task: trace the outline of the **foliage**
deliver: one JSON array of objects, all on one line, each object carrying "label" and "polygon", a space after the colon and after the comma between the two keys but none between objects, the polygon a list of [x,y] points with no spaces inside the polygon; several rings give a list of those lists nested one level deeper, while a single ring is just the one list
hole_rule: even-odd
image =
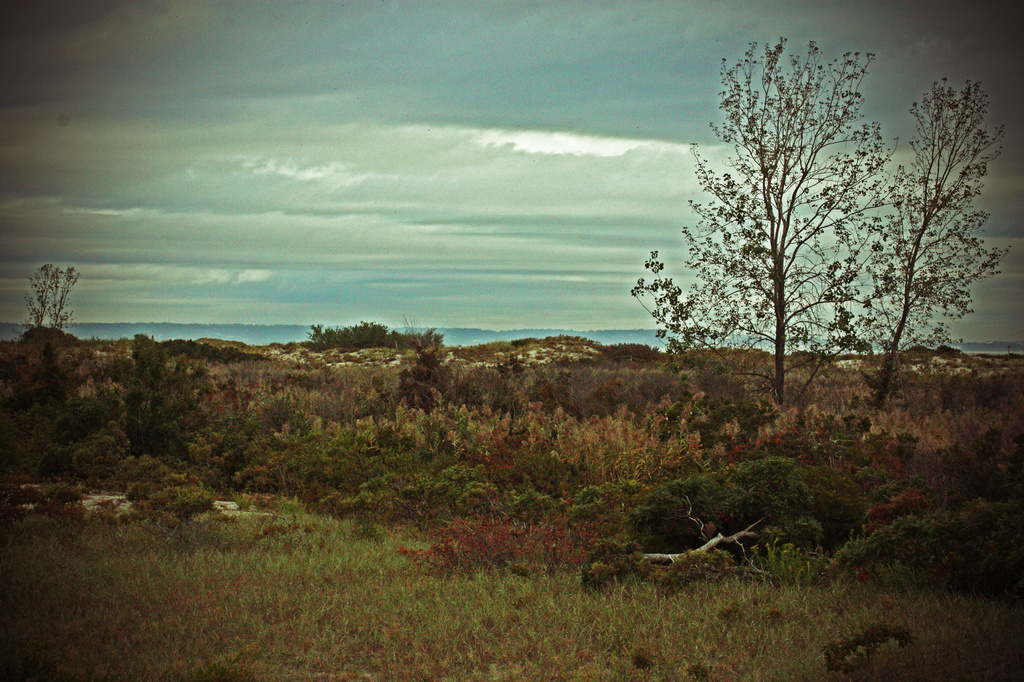
[{"label": "foliage", "polygon": [[187,453],[187,442],[191,433],[202,425],[203,416],[199,409],[200,394],[206,387],[205,373],[201,365],[194,364],[183,358],[170,361],[165,350],[149,336],[137,335],[131,345],[131,363],[126,369],[124,397],[126,420],[125,428],[132,456],[151,455],[158,458],[184,459]]},{"label": "foliage", "polygon": [[1005,249],[986,250],[978,234],[989,216],[972,208],[973,199],[980,195],[988,164],[998,156],[1003,128],[990,133],[985,122],[988,99],[978,83],[968,82],[959,93],[942,81],[934,83],[919,103],[914,103],[910,111],[916,123],[916,135],[909,144],[915,156],[909,167],[898,168],[893,187],[895,211],[879,232],[880,239],[871,262],[873,286],[864,323],[871,338],[883,352],[883,360],[872,382],[876,403],[883,404],[896,387],[900,351],[913,344],[933,345],[950,341],[946,320],[960,318],[970,312],[970,286],[976,281],[996,274]]},{"label": "foliage", "polygon": [[738,575],[734,558],[728,552],[716,549],[704,552],[690,552],[678,557],[671,564],[665,565],[642,564],[640,574],[643,580],[649,582],[666,591],[672,593],[691,585],[713,583]]},{"label": "foliage", "polygon": [[412,407],[426,411],[432,410],[444,396],[451,381],[451,373],[443,363],[436,348],[419,348],[416,352],[416,362],[410,367],[403,369],[399,377],[399,386],[398,395]]},{"label": "foliage", "polygon": [[631,529],[647,551],[676,553],[701,546],[709,539],[705,530],[712,527],[727,534],[741,529],[730,515],[733,491],[715,477],[703,474],[669,482],[653,489],[628,514]]},{"label": "foliage", "polygon": [[44,405],[54,403],[64,403],[73,391],[74,378],[72,372],[61,359],[54,346],[47,342],[43,346],[36,364],[23,374],[13,386],[12,394],[4,400],[8,409],[15,411],[27,409],[35,405]]},{"label": "foliage", "polygon": [[305,345],[310,349],[318,351],[333,349],[354,350],[358,349],[391,347],[402,349],[438,349],[443,343],[443,334],[434,329],[420,330],[410,330],[405,333],[389,329],[385,324],[363,321],[356,325],[338,328],[325,327],[321,325],[312,325]]},{"label": "foliage", "polygon": [[[184,356],[169,357],[176,347],[142,337],[130,342],[90,343],[53,349],[20,343],[0,345],[0,444],[4,474],[27,474],[23,481],[99,490],[130,490],[138,515],[158,523],[145,525],[195,550],[220,525],[204,515],[215,495],[243,500],[281,500],[358,524],[347,536],[384,543],[398,526],[414,527],[439,548],[419,562],[438,561],[455,575],[488,565],[503,566],[502,572],[540,573],[562,565],[544,539],[567,537],[566,551],[586,553],[598,540],[673,554],[701,546],[719,533],[727,536],[756,523],[759,544],[734,549],[738,559],[773,562],[781,583],[809,585],[820,577],[817,569],[835,553],[837,571],[905,587],[934,586],[1012,596],[1016,589],[997,578],[1016,570],[1013,529],[1019,524],[1011,510],[1024,493],[1024,445],[1020,371],[968,356],[955,361],[980,370],[946,375],[928,352],[914,361],[931,364],[909,386],[923,397],[913,405],[879,412],[861,402],[856,411],[834,412],[815,405],[786,409],[739,394],[697,392],[695,366],[708,359],[708,372],[719,371],[712,356],[691,352],[673,359],[681,371],[664,366],[568,360],[535,363],[532,346],[513,367],[504,351],[470,350],[465,356],[426,349],[404,356],[404,365],[330,365],[313,356],[263,351],[265,362],[207,353],[201,346],[181,345]],[[673,573],[633,564],[626,553],[595,557],[589,580],[694,585],[717,578],[711,573]],[[34,493],[32,518],[77,519],[85,513],[80,504],[58,504]],[[274,543],[260,535],[259,546],[299,549],[319,540]],[[837,390],[854,391],[861,375],[850,368]],[[454,557],[465,545],[480,555],[461,564]],[[10,518],[26,515],[22,503],[3,505]],[[461,535],[436,535],[461,526]]]},{"label": "foliage", "polygon": [[717,174],[706,159],[697,154],[697,180],[711,199],[709,204],[690,203],[702,221],[683,230],[690,247],[687,262],[698,280],[687,292],[663,275],[665,267],[655,251],[645,265],[656,278],[650,284],[640,278],[632,294],[637,297],[653,296],[653,313],[662,333],[685,347],[767,349],[771,355],[762,363],[757,355],[734,356],[746,362],[737,370],[759,379],[778,404],[787,401],[787,375],[794,366],[812,366],[804,387],[815,377],[822,360],[858,346],[849,305],[855,299],[867,214],[883,202],[880,174],[889,154],[885,151],[877,123],[860,125],[862,100],[859,87],[873,58],[849,53],[827,64],[813,41],[804,57],[792,56],[784,66],[785,40],[756,57],[754,43],[736,66],[722,68],[724,124],[712,127],[720,140],[735,151],[727,163],[730,173]]},{"label": "foliage", "polygon": [[558,524],[530,524],[507,520],[483,520],[474,522],[457,520],[435,532],[436,541],[429,549],[418,550],[402,549],[403,554],[432,572],[444,575],[501,569],[506,568],[520,575],[527,575],[538,571],[551,572],[562,568],[579,566],[585,560],[587,548],[587,538]]},{"label": "foliage", "polygon": [[158,520],[173,527],[193,520],[196,516],[213,510],[213,492],[201,486],[195,478],[183,473],[174,471],[156,459],[148,456],[143,456],[130,463],[125,476],[131,481],[126,496],[132,503],[132,514],[137,517]]},{"label": "foliage", "polygon": [[619,343],[602,347],[602,354],[610,361],[620,363],[627,362],[641,364],[658,362],[663,359],[663,354],[659,349],[645,344],[635,343]]},{"label": "foliage", "polygon": [[591,549],[580,570],[581,582],[584,587],[590,589],[598,589],[616,582],[622,582],[637,576],[642,562],[643,552],[639,544],[634,541],[611,537],[598,540]]},{"label": "foliage", "polygon": [[74,267],[60,268],[51,264],[47,264],[40,267],[29,279],[31,294],[25,296],[28,315],[26,326],[29,329],[40,327],[48,327],[61,330],[71,325],[74,312],[68,307],[70,291],[79,279],[79,274]]},{"label": "foliage", "polygon": [[827,576],[828,562],[822,558],[790,543],[782,543],[776,540],[762,543],[755,547],[753,561],[771,576],[772,580],[785,585],[792,585],[807,588],[822,584]]},{"label": "foliage", "polygon": [[730,515],[741,528],[761,520],[764,524],[759,530],[764,539],[792,542],[803,548],[813,547],[820,543],[822,536],[821,524],[809,514],[812,500],[811,492],[806,483],[806,470],[793,459],[782,457],[768,457],[741,462],[727,471],[726,480],[733,493],[729,508]]},{"label": "foliage", "polygon": [[868,536],[850,541],[836,552],[833,562],[838,571],[882,576],[885,568],[898,563],[913,572],[920,585],[946,588],[962,592],[1019,598],[1024,595],[1024,503],[1019,499],[1012,502],[992,502],[978,499],[956,510],[942,509],[918,515],[908,514],[894,518],[891,523],[877,528]]},{"label": "foliage", "polygon": [[914,639],[905,625],[880,622],[876,622],[866,626],[858,632],[847,637],[829,642],[823,649],[826,669],[830,671],[850,673],[867,664],[878,648],[891,641],[903,648],[914,643]]},{"label": "foliage", "polygon": [[266,358],[262,354],[245,351],[230,345],[219,346],[192,340],[175,339],[159,342],[160,347],[164,349],[169,357],[177,357],[181,356],[196,360],[222,363],[235,362],[263,362]]}]

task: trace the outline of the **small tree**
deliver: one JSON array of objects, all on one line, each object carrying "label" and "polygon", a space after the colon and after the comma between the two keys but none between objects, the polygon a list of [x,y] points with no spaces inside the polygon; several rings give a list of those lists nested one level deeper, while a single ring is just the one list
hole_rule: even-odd
[{"label": "small tree", "polygon": [[946,319],[958,319],[971,312],[969,286],[975,281],[995,274],[1005,249],[986,250],[978,235],[989,215],[972,208],[973,199],[980,194],[988,163],[999,155],[1003,128],[990,132],[985,123],[988,99],[979,84],[968,82],[959,93],[943,81],[934,83],[920,103],[913,103],[910,111],[916,122],[916,133],[910,144],[914,157],[909,167],[898,168],[894,181],[895,211],[882,230],[872,262],[873,290],[864,319],[870,338],[884,351],[881,366],[873,382],[877,404],[883,405],[894,389],[900,351],[913,344],[933,345],[950,342]]},{"label": "small tree", "polygon": [[754,43],[736,66],[722,69],[724,123],[711,129],[735,154],[725,163],[731,172],[719,174],[695,151],[698,181],[712,202],[690,204],[701,220],[696,227],[682,230],[689,243],[689,265],[695,272],[697,282],[686,293],[662,274],[664,266],[655,251],[646,266],[656,277],[652,283],[640,279],[632,293],[637,297],[653,296],[652,314],[661,326],[660,332],[684,347],[764,349],[770,353],[767,363],[759,352],[739,354],[752,363],[743,372],[761,380],[778,403],[785,401],[787,372],[800,364],[810,364],[802,387],[809,385],[824,361],[834,354],[856,346],[851,305],[863,261],[861,253],[873,209],[881,205],[884,192],[881,172],[890,154],[883,146],[877,123],[861,124],[861,85],[873,56],[848,53],[838,60],[826,63],[813,41],[806,55],[783,61],[784,39],[756,58]]},{"label": "small tree", "polygon": [[73,312],[68,306],[68,297],[72,288],[79,279],[79,273],[72,267],[62,269],[51,264],[47,264],[40,267],[29,279],[32,293],[25,296],[28,312],[26,326],[30,328],[47,327],[62,330],[71,325],[73,318]]}]

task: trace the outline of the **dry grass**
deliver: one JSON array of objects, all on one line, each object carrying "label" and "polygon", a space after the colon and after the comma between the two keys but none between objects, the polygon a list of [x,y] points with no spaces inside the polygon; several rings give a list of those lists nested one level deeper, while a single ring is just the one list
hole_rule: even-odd
[{"label": "dry grass", "polygon": [[[391,530],[363,540],[345,522],[301,516],[205,523],[170,537],[148,524],[87,522],[73,525],[35,517],[4,528],[0,567],[3,655],[8,674],[19,665],[45,671],[46,679],[193,680],[218,664],[236,675],[225,679],[290,680],[739,680],[940,679],[1011,680],[1024,664],[1024,613],[1018,608],[971,599],[920,593],[888,594],[857,585],[799,589],[741,582],[697,586],[670,595],[644,584],[626,584],[598,592],[585,591],[574,573],[520,576],[505,572],[441,578],[424,575],[396,551],[401,546],[417,546],[416,539]],[[851,678],[824,671],[822,646],[877,621],[906,623],[917,643],[909,649],[883,646],[870,664]]]}]

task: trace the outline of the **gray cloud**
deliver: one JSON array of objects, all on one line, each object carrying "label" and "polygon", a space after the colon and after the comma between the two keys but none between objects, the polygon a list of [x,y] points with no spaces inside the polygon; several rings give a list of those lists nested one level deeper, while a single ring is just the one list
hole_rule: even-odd
[{"label": "gray cloud", "polygon": [[[714,4],[674,0],[575,2],[196,2],[192,0],[5,3],[0,31],[0,319],[20,319],[25,278],[43,261],[78,265],[84,274],[76,298],[79,320],[306,322],[415,317],[428,325],[602,327],[651,325],[648,316],[627,294],[650,250],[681,254],[679,227],[692,218],[686,200],[700,198],[687,143],[699,142],[704,156],[720,158],[707,123],[716,119],[720,61],[739,59],[748,42],[788,37],[794,50],[815,39],[830,55],[852,50],[878,53],[865,93],[869,116],[883,121],[887,135],[907,137],[909,103],[938,78],[981,80],[992,97],[992,120],[1008,126],[1004,156],[993,164],[984,200],[994,242],[1021,238],[1021,112],[1019,27],[994,3],[730,2]],[[1001,277],[979,286],[975,328],[996,336],[1019,329],[1022,261],[1012,251]]]}]

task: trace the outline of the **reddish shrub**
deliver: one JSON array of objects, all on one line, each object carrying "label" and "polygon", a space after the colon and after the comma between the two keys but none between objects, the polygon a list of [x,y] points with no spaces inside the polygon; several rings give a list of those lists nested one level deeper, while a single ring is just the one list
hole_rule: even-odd
[{"label": "reddish shrub", "polygon": [[873,506],[867,513],[867,521],[865,525],[865,533],[869,535],[882,527],[890,524],[899,517],[910,515],[920,515],[933,508],[934,503],[927,495],[917,488],[909,488],[890,498],[887,502]]},{"label": "reddish shrub", "polygon": [[586,559],[590,538],[584,533],[554,524],[532,525],[510,520],[482,521],[458,520],[436,532],[437,542],[428,549],[412,550],[401,548],[400,552],[431,572],[447,575],[508,568],[517,572],[531,573],[541,570],[550,572],[563,567],[577,567]]}]

